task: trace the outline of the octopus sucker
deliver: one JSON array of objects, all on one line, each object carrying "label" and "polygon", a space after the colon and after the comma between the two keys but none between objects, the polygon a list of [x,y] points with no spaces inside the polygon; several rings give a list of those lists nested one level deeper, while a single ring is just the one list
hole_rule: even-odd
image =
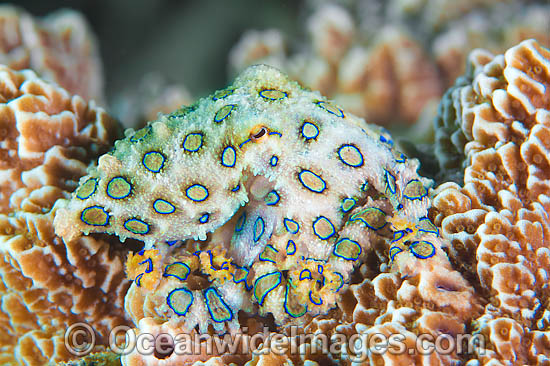
[{"label": "octopus sucker", "polygon": [[[228,87],[192,105],[163,116],[137,131],[129,130],[81,181],[72,198],[58,203],[55,222],[56,231],[68,242],[84,234],[102,232],[144,241],[145,245],[141,260],[128,261],[128,272],[134,281],[132,293],[140,292],[146,315],[181,323],[184,328],[191,329],[198,324],[202,333],[211,325],[217,332],[234,331],[239,327],[235,316],[239,310],[272,313],[277,324],[301,321],[307,315],[323,314],[335,307],[340,291],[349,281],[352,272],[380,242],[386,243],[385,257],[395,271],[408,271],[415,260],[428,260],[442,255],[438,228],[427,219],[429,181],[417,175],[418,162],[398,152],[386,132],[345,111],[316,92],[305,89],[276,69],[261,64],[247,69]],[[157,255],[147,263],[146,255],[153,249]]]}]

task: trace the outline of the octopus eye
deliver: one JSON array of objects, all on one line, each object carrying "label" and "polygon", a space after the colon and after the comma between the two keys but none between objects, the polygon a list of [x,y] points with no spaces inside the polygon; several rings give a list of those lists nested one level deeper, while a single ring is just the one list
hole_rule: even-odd
[{"label": "octopus eye", "polygon": [[259,142],[265,137],[268,135],[268,131],[266,127],[264,126],[260,126],[255,128],[251,131],[250,137],[251,141],[255,142]]}]

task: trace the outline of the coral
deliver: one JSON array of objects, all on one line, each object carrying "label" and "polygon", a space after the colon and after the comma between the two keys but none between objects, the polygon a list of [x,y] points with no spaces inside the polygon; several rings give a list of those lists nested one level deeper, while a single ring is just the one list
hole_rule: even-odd
[{"label": "coral", "polygon": [[[64,331],[70,325],[80,321],[89,322],[99,333],[98,337],[105,337],[110,327],[126,323],[122,301],[129,284],[122,269],[122,252],[101,239],[86,237],[66,244],[54,234],[53,223],[55,211],[51,209],[58,198],[67,197],[69,192],[74,190],[80,177],[85,174],[87,165],[107,149],[118,135],[117,125],[104,111],[92,102],[86,103],[80,96],[74,96],[57,86],[44,81],[28,70],[19,72],[0,66],[0,124],[1,141],[0,170],[2,178],[0,189],[0,235],[2,258],[0,269],[1,286],[0,293],[2,306],[0,314],[2,328],[0,359],[2,363],[13,364],[40,365],[50,361],[66,360],[72,356],[63,345]],[[106,338],[100,338],[100,343],[104,343]]]},{"label": "coral", "polygon": [[[455,1],[349,0],[336,2],[326,1],[309,1],[304,10],[307,16],[303,33],[305,39],[292,49],[284,39],[285,34],[282,30],[248,31],[234,47],[229,58],[230,68],[234,74],[255,63],[264,63],[280,68],[303,84],[332,98],[349,111],[363,117],[370,122],[391,127],[402,124],[412,124],[418,120],[430,122],[436,113],[433,107],[445,88],[453,84],[456,77],[463,73],[467,55],[474,47],[483,47],[498,53],[526,38],[537,38],[544,46],[550,46],[548,35],[548,20],[550,8],[546,2],[495,1],[491,0]],[[431,131],[426,127],[426,133],[417,133],[415,141],[426,141],[425,135]]]},{"label": "coral", "polygon": [[525,39],[535,38],[543,45],[550,46],[550,36],[548,30],[548,19],[550,15],[550,6],[541,4],[525,4],[510,1],[492,6],[487,9],[468,13],[447,25],[445,31],[436,35],[431,44],[433,56],[444,79],[445,85],[452,85],[457,77],[463,74],[469,52],[474,49],[480,47],[491,52],[499,53]]},{"label": "coral", "polygon": [[[151,319],[186,332],[193,331],[237,334],[240,330],[237,311],[252,312],[251,300],[261,316],[273,315],[276,324],[302,324],[313,315],[325,314],[335,307],[339,291],[349,282],[352,270],[374,251],[393,270],[418,281],[403,297],[421,296],[442,306],[454,306],[456,311],[466,311],[471,306],[459,305],[472,300],[472,289],[459,275],[453,274],[436,227],[427,218],[429,181],[415,174],[419,163],[407,159],[392,147],[393,142],[385,132],[344,111],[317,93],[305,90],[274,68],[254,65],[240,75],[232,85],[194,104],[164,116],[138,131],[128,130],[126,138],[116,142],[114,150],[100,157],[98,164],[83,178],[70,201],[58,200],[55,224],[56,232],[69,242],[83,234],[102,232],[145,241],[145,249],[127,259],[127,273],[134,282],[126,298],[126,307],[136,325],[143,319]],[[448,288],[461,294],[455,299],[433,289]]]},{"label": "coral", "polygon": [[10,5],[1,5],[0,10],[0,63],[6,65],[15,70],[31,69],[46,81],[55,82],[73,94],[77,94],[87,100],[93,99],[100,103],[104,100],[102,66],[97,45],[85,19],[81,14],[74,11],[64,10],[53,13],[41,19],[35,19],[26,11]]},{"label": "coral", "polygon": [[98,353],[93,353],[79,359],[66,362],[62,362],[57,365],[61,366],[120,366],[120,356],[114,353],[108,352],[100,352]]},{"label": "coral", "polygon": [[281,33],[273,29],[264,32],[252,31],[246,33],[238,44],[233,48],[229,62],[232,70],[241,70],[246,66],[256,63],[265,63],[281,68],[305,85],[333,98],[347,110],[378,124],[388,124],[391,119],[411,123],[415,121],[427,101],[440,95],[441,89],[434,64],[428,59],[424,50],[402,27],[390,25],[381,30],[377,40],[367,45],[363,43],[357,29],[356,22],[345,8],[331,3],[318,8],[308,19],[307,26],[310,47],[289,56],[285,56],[285,47]]},{"label": "coral", "polygon": [[497,360],[503,363],[510,361],[519,364],[548,362],[547,332],[548,282],[547,274],[550,269],[548,238],[550,234],[548,214],[549,205],[548,154],[550,143],[550,52],[532,39],[509,49],[504,55],[493,56],[487,52],[477,51],[472,54],[468,76],[460,79],[443,101],[435,131],[441,130],[438,141],[439,150],[449,154],[438,154],[442,168],[454,175],[464,167],[463,182],[443,184],[434,191],[434,206],[430,214],[437,226],[441,225],[442,236],[451,242],[449,253],[454,262],[459,263],[462,271],[469,271],[489,300],[483,316],[475,320],[477,332],[487,337],[486,354],[479,356],[483,365]]}]

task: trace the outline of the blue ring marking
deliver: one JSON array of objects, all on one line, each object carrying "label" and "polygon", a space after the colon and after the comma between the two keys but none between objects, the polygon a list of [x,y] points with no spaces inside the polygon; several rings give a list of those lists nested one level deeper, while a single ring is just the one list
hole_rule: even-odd
[{"label": "blue ring marking", "polygon": [[[318,193],[322,193],[326,188],[326,182],[319,176],[311,171],[304,169],[298,174],[298,178],[301,184],[307,189],[313,192]],[[301,175],[306,173],[310,173],[311,174],[320,181],[323,185],[321,189],[314,189],[310,187],[304,182]]]},{"label": "blue ring marking", "polygon": [[[125,229],[135,234],[144,235],[148,234],[150,230],[150,225],[145,222],[141,220],[133,218],[132,219],[125,220],[127,221],[122,225],[126,228]],[[146,230],[144,231],[137,231],[128,226],[130,224],[134,222],[136,222],[140,224],[144,224],[146,226]]]},{"label": "blue ring marking", "polygon": [[167,243],[170,247],[171,246],[177,243],[178,241],[179,240],[174,240],[172,241],[166,241],[166,245]]},{"label": "blue ring marking", "polygon": [[[164,164],[166,160],[165,156],[161,153],[156,151],[152,151],[145,153],[142,159],[142,165],[148,170],[154,173],[157,173],[161,171],[164,166]],[[146,165],[145,160],[148,155],[150,155],[151,154],[158,154],[162,159],[162,161],[159,168],[156,170],[152,169]]]},{"label": "blue ring marking", "polygon": [[212,98],[213,101],[217,101],[218,100],[223,99],[232,94],[233,94],[234,90],[235,89],[227,89],[223,90],[216,92]]},{"label": "blue ring marking", "polygon": [[402,230],[394,232],[393,238],[391,242],[391,244],[395,242],[401,241],[402,239],[406,234],[407,233],[406,230]]},{"label": "blue ring marking", "polygon": [[386,213],[382,210],[376,207],[369,207],[357,213],[356,213],[350,217],[348,221],[350,222],[359,221],[363,223],[366,227],[375,231],[379,230],[386,226],[387,222],[383,222],[385,223],[381,226],[379,227],[370,226],[372,225],[364,219],[364,218],[360,216],[365,213],[368,210],[373,210],[378,211],[384,215],[386,217]]},{"label": "blue ring marking", "polygon": [[249,271],[249,269],[245,267],[239,266],[233,263],[233,264],[236,268],[246,272],[246,275],[237,281],[235,278],[236,271],[232,274],[233,280],[236,284],[243,282],[247,290],[251,290],[253,286],[249,286],[247,282],[246,281]]},{"label": "blue ring marking", "polygon": [[385,181],[386,185],[385,189],[386,191],[389,190],[391,194],[395,194],[396,192],[396,179],[388,170],[384,169],[385,173]]},{"label": "blue ring marking", "polygon": [[[96,226],[107,226],[109,223],[109,214],[103,207],[95,205],[96,206],[92,206],[88,207],[82,211],[80,218],[82,222],[86,223],[87,225]],[[100,209],[104,214],[105,212],[106,218],[105,223],[101,224],[97,224],[89,222],[87,222],[84,218],[85,213],[87,212],[91,209],[94,209],[92,208]]]},{"label": "blue ring marking", "polygon": [[145,252],[145,250],[143,249],[139,251],[138,254],[138,255],[143,256]]},{"label": "blue ring marking", "polygon": [[[287,255],[293,255],[295,254],[297,249],[296,246],[295,242],[291,240],[288,240],[286,248],[286,251]],[[290,251],[289,249],[290,246]]]},{"label": "blue ring marking", "polygon": [[319,274],[322,274],[324,270],[324,267],[322,265],[318,265],[318,268],[317,269]]},{"label": "blue ring marking", "polygon": [[312,291],[310,289],[309,295],[309,299],[314,305],[318,305],[318,306],[323,304],[323,302],[321,298],[319,298],[319,301],[321,302],[318,303],[314,301],[311,295],[312,295]]},{"label": "blue ring marking", "polygon": [[[235,148],[231,146],[226,146],[222,152],[221,159],[221,164],[225,167],[235,167],[237,155]],[[229,158],[229,162],[226,162],[226,152],[229,151],[228,153],[232,155]]]},{"label": "blue ring marking", "polygon": [[[346,260],[352,260],[354,261],[358,259],[362,252],[362,249],[360,245],[355,241],[348,238],[341,238],[335,245],[333,252],[335,256],[342,258]],[[354,257],[347,257],[343,254],[338,252],[339,246],[345,242],[350,244],[351,245],[355,245],[357,249],[358,247],[358,252],[356,256]]]},{"label": "blue ring marking", "polygon": [[240,188],[240,184],[238,184],[233,188],[230,190],[233,192],[237,192]]},{"label": "blue ring marking", "polygon": [[[192,292],[186,288],[178,288],[173,290],[168,294],[167,299],[167,303],[171,310],[172,309],[177,315],[181,316],[185,316],[187,313],[194,300],[194,298]],[[170,300],[174,293],[179,292],[177,291],[182,291],[191,296],[191,300],[184,311],[180,313],[172,307],[171,300]]]},{"label": "blue ring marking", "polygon": [[[207,250],[206,253],[207,253],[209,257],[210,265],[211,269],[215,271],[217,270],[214,266],[213,259],[213,255],[211,250]],[[200,254],[199,257],[200,259]]]},{"label": "blue ring marking", "polygon": [[145,273],[149,273],[153,271],[153,265],[152,260],[151,258],[147,258],[147,259],[143,261],[138,263],[140,265],[147,263],[148,265],[146,271],[145,269]]},{"label": "blue ring marking", "polygon": [[241,147],[244,146],[246,143],[251,142],[251,139],[249,138],[243,142],[240,144],[239,143],[239,148],[243,148]]},{"label": "blue ring marking", "polygon": [[282,137],[282,133],[276,131],[275,131],[268,132],[268,135],[279,135],[277,136]]},{"label": "blue ring marking", "polygon": [[[420,218],[418,223],[415,226],[419,231],[428,233],[432,233],[436,235],[437,236],[439,236],[439,230],[431,221],[428,217],[425,216]],[[427,220],[428,224],[433,226],[435,230],[426,229],[418,227],[418,224],[421,222]]]},{"label": "blue ring marking", "polygon": [[[268,193],[268,194],[265,198],[266,205],[271,206],[273,206],[280,202],[280,197],[278,193],[274,190]],[[274,200],[273,202],[271,199],[272,197]]]},{"label": "blue ring marking", "polygon": [[[233,318],[233,314],[230,308],[229,307],[223,300],[216,290],[215,288],[209,287],[204,291],[204,295],[207,307],[210,315],[212,319],[213,320],[218,323],[222,323],[227,321],[231,321]],[[225,309],[227,312],[227,317],[219,319],[220,320],[216,319],[211,309],[209,295],[211,292],[213,297],[214,296]]]},{"label": "blue ring marking", "polygon": [[311,270],[310,272],[308,269],[304,269],[300,272],[299,279],[301,281],[307,279],[311,280],[312,278]]},{"label": "blue ring marking", "polygon": [[[158,199],[154,201],[153,206],[154,211],[160,214],[170,214],[174,212],[175,210],[175,206],[169,202],[163,199]],[[162,203],[168,205],[168,206],[170,209],[169,211],[165,211],[163,212],[157,209],[156,205],[158,204],[156,203]]]},{"label": "blue ring marking", "polygon": [[[409,181],[403,190],[403,197],[404,197],[410,200],[417,200],[415,199],[421,200],[425,197],[426,197],[428,193],[426,188],[425,188],[420,180],[416,179],[413,179]],[[416,183],[417,181],[421,186],[424,192],[420,195],[416,196],[409,196],[404,192],[406,191],[408,186],[412,183]]]},{"label": "blue ring marking", "polygon": [[[338,148],[337,153],[340,160],[346,165],[353,167],[361,167],[364,163],[364,159],[362,154],[360,150],[355,146],[351,144],[343,144]],[[343,148],[350,148],[355,151],[354,152],[358,154],[357,156],[360,158],[360,162],[359,162],[355,164],[350,163],[343,158],[341,154]]]},{"label": "blue ring marking", "polygon": [[84,196],[80,196],[77,188],[76,194],[75,196],[80,199],[83,200],[87,199],[88,198],[94,194],[96,192],[98,183],[98,179],[96,178],[91,178],[87,180],[83,184],[78,187],[79,188],[83,187],[85,185],[89,182],[93,181],[94,183],[94,187],[92,191],[88,195]]},{"label": "blue ring marking", "polygon": [[[186,197],[195,202],[201,202],[207,199],[209,195],[208,189],[205,187],[199,184],[193,184],[186,189]],[[200,199],[195,199],[189,196],[189,190],[195,187],[199,187],[201,188],[205,191],[205,195],[204,198]]]},{"label": "blue ring marking", "polygon": [[390,139],[387,139],[385,136],[381,135],[380,136],[380,141],[383,143],[385,143],[391,146],[393,146],[394,142]]},{"label": "blue ring marking", "polygon": [[397,210],[399,210],[403,209],[403,206],[400,202],[397,207]]},{"label": "blue ring marking", "polygon": [[[265,229],[265,223],[262,217],[258,217],[255,222],[253,228],[253,238],[254,242],[258,242],[264,233]],[[257,232],[258,226],[256,225],[260,224],[261,226],[261,230],[259,234]]]},{"label": "blue ring marking", "polygon": [[275,155],[273,155],[270,159],[270,164],[273,168],[274,167],[277,165],[278,161],[278,157]]},{"label": "blue ring marking", "polygon": [[303,312],[296,314],[292,313],[288,308],[288,302],[289,288],[290,284],[287,284],[286,289],[284,302],[283,307],[284,305],[285,312],[293,318],[298,318],[304,315],[307,311],[307,306],[305,305],[303,305],[304,309]]},{"label": "blue ring marking", "polygon": [[[285,217],[283,221],[285,228],[289,233],[294,234],[298,233],[300,227],[299,223],[291,219],[286,218]],[[296,230],[292,231],[289,227],[288,223],[296,225]]]},{"label": "blue ring marking", "polygon": [[343,111],[339,108],[327,102],[323,101],[317,101],[315,104],[330,113],[337,116],[338,117],[344,118],[344,114]]},{"label": "blue ring marking", "polygon": [[[411,244],[409,248],[412,254],[418,258],[422,259],[426,259],[431,257],[435,255],[436,251],[436,250],[433,244],[427,241],[416,241]],[[415,247],[420,244],[427,244],[431,247],[431,251],[429,254],[425,255],[421,254],[416,251],[415,252]]]},{"label": "blue ring marking", "polygon": [[319,259],[310,257],[306,258],[302,257],[302,260],[317,262],[320,262],[325,264],[329,261],[327,260]]},{"label": "blue ring marking", "polygon": [[[254,296],[258,301],[259,305],[262,306],[266,296],[274,289],[281,284],[282,274],[281,272],[272,272],[263,275],[256,279],[255,283],[254,284]],[[274,276],[272,275],[279,276],[275,285],[267,289],[261,298],[260,300],[258,297],[256,291],[256,287],[259,281],[264,278],[268,276]]]},{"label": "blue ring marking", "polygon": [[402,250],[400,247],[394,246],[392,247],[391,247],[389,252],[390,260],[393,261],[395,256],[400,253],[403,252],[403,248]]},{"label": "blue ring marking", "polygon": [[334,291],[336,294],[344,285],[344,279],[342,274],[338,272],[335,272],[333,273],[339,276],[341,281],[340,286],[336,289]]},{"label": "blue ring marking", "polygon": [[405,163],[406,161],[406,156],[402,153],[400,153],[400,157],[398,158],[396,158],[396,162],[401,163]]},{"label": "blue ring marking", "polygon": [[[314,124],[310,122],[306,121],[307,122],[304,122],[301,128],[301,131],[302,137],[306,139],[306,141],[310,140],[311,139],[315,139],[318,137],[319,133],[319,128]],[[306,135],[305,131],[304,133],[305,128],[310,127],[312,126],[313,127],[315,132],[314,135]]]},{"label": "blue ring marking", "polygon": [[137,277],[136,275],[135,282],[138,287],[141,287],[141,281],[140,283],[142,276],[143,278],[144,273],[140,273]]},{"label": "blue ring marking", "polygon": [[[214,117],[214,121],[217,123],[221,123],[222,122],[230,116],[235,109],[236,106],[231,104],[229,104],[220,108],[216,113]],[[223,117],[218,116],[218,115],[221,111],[223,115]],[[229,110],[229,111],[226,110],[230,109]],[[229,107],[231,108],[226,108]]]},{"label": "blue ring marking", "polygon": [[203,224],[208,222],[209,218],[209,214],[208,213],[204,213],[199,219],[199,222]]},{"label": "blue ring marking", "polygon": [[[130,142],[137,142],[142,140],[151,133],[152,129],[150,125],[149,125],[145,127],[144,128],[137,131],[130,137]],[[136,134],[141,133],[139,132],[146,129],[148,131],[143,132],[136,138],[135,139]]]},{"label": "blue ring marking", "polygon": [[235,230],[235,232],[240,232],[243,230],[246,220],[246,212],[243,212],[243,213],[238,219],[236,223]]},{"label": "blue ring marking", "polygon": [[[342,207],[342,211],[345,213],[349,212],[355,205],[356,204],[356,200],[352,198],[346,198],[343,200]],[[346,208],[347,205],[349,205],[350,206]]]},{"label": "blue ring marking", "polygon": [[277,263],[275,261],[269,258],[264,257],[264,253],[266,252],[266,249],[270,249],[274,251],[276,253],[278,253],[278,250],[273,247],[272,245],[268,244],[265,248],[259,255],[260,262],[261,261],[265,261],[273,263]]},{"label": "blue ring marking", "polygon": [[[186,264],[182,262],[175,262],[171,264],[166,266],[163,275],[163,277],[174,277],[181,281],[185,281],[191,272],[191,271],[190,267]],[[187,271],[184,278],[182,278],[174,274],[168,273],[167,272],[170,267],[174,266],[175,265],[181,265],[185,267],[186,267]]]},{"label": "blue ring marking", "polygon": [[[113,199],[120,200],[118,199],[123,199],[127,197],[132,193],[133,189],[132,184],[125,178],[121,176],[117,176],[113,178],[112,178],[107,185],[106,192],[107,196]],[[129,186],[128,193],[122,196],[115,197],[110,194],[109,190],[110,185],[116,180],[122,180]]]},{"label": "blue ring marking", "polygon": [[[317,236],[322,240],[326,240],[333,236],[335,233],[336,232],[335,229],[334,225],[331,223],[329,219],[323,216],[319,216],[313,223],[312,226],[314,233]],[[320,220],[323,220],[328,223],[331,229],[331,233],[325,236],[321,236],[317,231],[315,227],[316,225]]]},{"label": "blue ring marking", "polygon": [[[183,149],[186,151],[191,152],[195,152],[199,150],[203,145],[203,134],[201,133],[189,133],[185,138],[182,144]],[[188,149],[185,147],[187,139],[191,136],[196,136],[196,135],[200,136],[200,145],[195,149]]]},{"label": "blue ring marking", "polygon": [[[280,100],[285,98],[289,95],[286,92],[275,89],[265,89],[261,91],[260,90],[259,95],[263,98],[269,100],[275,101],[276,100]],[[264,95],[264,93],[269,92],[275,92],[273,91],[278,92],[283,94],[285,95],[275,98],[271,97],[268,95]]]}]

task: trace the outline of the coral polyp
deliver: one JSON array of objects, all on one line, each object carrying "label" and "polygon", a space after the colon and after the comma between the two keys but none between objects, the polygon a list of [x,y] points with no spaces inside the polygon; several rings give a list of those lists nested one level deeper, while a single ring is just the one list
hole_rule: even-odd
[{"label": "coral polyp", "polygon": [[[257,304],[259,315],[272,314],[278,324],[324,313],[335,307],[338,293],[349,280],[352,271],[365,257],[382,243],[383,252],[395,262],[397,271],[405,269],[397,257],[428,259],[441,252],[437,229],[429,222],[427,189],[432,182],[416,174],[418,162],[407,159],[394,148],[390,137],[383,131],[346,112],[317,93],[305,89],[274,68],[260,65],[248,68],[228,88],[150,123],[139,131],[128,131],[125,140],[116,141],[114,150],[100,158],[98,163],[82,181],[72,200],[59,203],[55,224],[57,233],[69,241],[84,233],[102,232],[144,241],[146,252],[161,252],[160,267],[156,255],[138,261],[135,256],[130,258],[128,272],[147,303],[152,302],[157,316],[166,319],[194,314],[221,331],[226,328],[219,323],[228,323],[230,330],[235,329],[234,316],[239,307],[230,293],[236,291]],[[186,282],[193,271],[199,271],[203,279],[192,290]],[[207,252],[212,263],[220,260],[213,253],[225,253],[227,261],[214,265],[204,261]],[[185,260],[173,261],[178,255],[185,255]],[[188,249],[192,242],[198,252]],[[198,322],[185,323],[192,328]]]}]

